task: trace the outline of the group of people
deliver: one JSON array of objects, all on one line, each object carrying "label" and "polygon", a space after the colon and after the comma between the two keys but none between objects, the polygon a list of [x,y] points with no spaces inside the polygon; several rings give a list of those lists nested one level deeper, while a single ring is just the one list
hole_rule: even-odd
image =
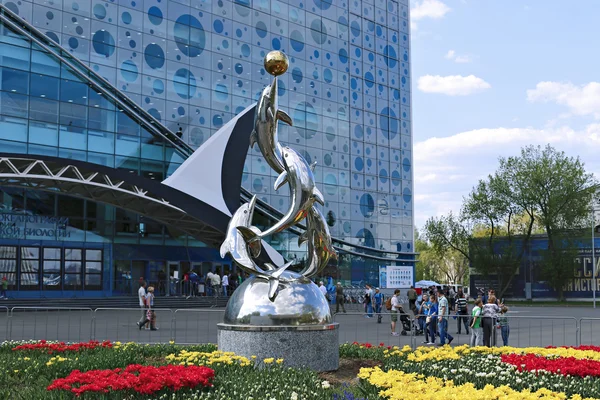
[{"label": "group of people", "polygon": [[159,330],[156,326],[156,314],[154,310],[154,286],[147,286],[147,282],[142,281],[138,290],[139,305],[141,309],[142,315],[139,321],[136,323],[140,331],[145,328],[154,331]]},{"label": "group of people", "polygon": [[[469,312],[468,299],[460,287],[456,293],[452,289],[432,288],[425,290],[420,297],[413,286],[406,292],[410,310],[414,313],[416,323],[414,329],[419,334],[424,332],[425,338],[422,344],[435,345],[438,338],[438,346],[452,343],[454,338],[449,331],[449,321],[451,316],[457,320],[457,327],[456,334],[461,335],[464,327],[465,334],[470,335],[470,346],[494,346],[496,342],[496,329],[500,330],[504,347],[508,345],[510,332],[509,321],[507,317],[508,308],[497,298],[494,290],[490,290],[480,296],[475,300],[473,309]],[[383,305],[391,314],[391,335],[398,336],[396,326],[398,321],[402,321],[402,335],[413,328],[410,318],[403,308],[400,298],[400,290],[396,289],[393,296],[386,301],[384,296],[379,289],[366,284],[364,298],[365,318],[373,318],[377,313],[377,322],[381,324]],[[340,305],[345,313],[343,290],[339,282],[336,288],[336,313],[340,309]]]},{"label": "group of people", "polygon": [[450,294],[443,290],[432,290],[422,295],[422,299],[418,306],[415,314],[421,328],[425,333],[425,344],[434,345],[438,336],[440,340],[439,345],[444,345],[447,337],[449,345],[454,338],[448,333],[448,320],[450,311],[454,311],[457,322],[457,332],[460,336],[463,326],[467,335],[471,334],[470,341],[471,346],[495,346],[496,338],[495,328],[500,328],[504,346],[508,345],[510,330],[507,316],[508,308],[497,299],[493,290],[488,291],[486,304],[480,296],[475,300],[473,308],[469,314],[467,298],[460,288],[454,296],[454,300],[450,304],[447,298]]},{"label": "group of people", "polygon": [[243,279],[241,275],[234,272],[225,271],[222,276],[215,272],[210,271],[204,276],[199,275],[194,271],[192,270],[185,273],[183,277],[183,294],[188,298],[201,295],[201,288],[205,289],[204,293],[208,296],[226,296],[224,297],[230,296],[241,283]]}]

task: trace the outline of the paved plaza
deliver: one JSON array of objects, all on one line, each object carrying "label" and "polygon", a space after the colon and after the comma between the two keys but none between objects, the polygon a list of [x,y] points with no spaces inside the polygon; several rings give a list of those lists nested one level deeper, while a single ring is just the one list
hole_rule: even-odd
[{"label": "paved plaza", "polygon": [[[222,321],[223,309],[156,310],[158,331],[139,330],[135,324],[141,316],[140,310],[136,309],[58,310],[15,311],[11,314],[0,308],[0,340],[32,340],[87,341],[91,339],[127,342],[154,343],[174,341],[183,344],[217,342],[217,323]],[[600,311],[589,307],[516,307],[511,308],[510,319],[510,345],[519,347],[536,346],[591,344],[600,345],[600,339],[595,334],[600,326]],[[411,339],[410,335],[395,337],[390,335],[390,315],[383,314],[382,323],[378,324],[376,318],[368,319],[354,307],[350,305],[346,314],[337,314],[334,318],[340,325],[340,343],[356,341],[390,345],[421,345],[425,337],[417,336]],[[448,330],[455,338],[452,345],[467,344],[470,336],[456,334],[456,320],[451,317]],[[498,331],[498,343],[501,344],[500,332]]]}]

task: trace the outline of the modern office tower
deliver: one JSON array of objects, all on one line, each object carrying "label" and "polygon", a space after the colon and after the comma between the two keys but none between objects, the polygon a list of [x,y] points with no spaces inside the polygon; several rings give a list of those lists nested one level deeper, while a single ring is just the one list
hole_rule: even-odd
[{"label": "modern office tower", "polygon": [[[173,173],[184,160],[237,114],[253,104],[272,78],[263,68],[263,58],[270,50],[281,50],[289,56],[290,68],[278,81],[279,108],[291,115],[293,127],[279,123],[279,140],[299,150],[308,161],[317,161],[316,177],[326,201],[323,211],[341,256],[327,268],[325,276],[349,284],[379,283],[381,266],[414,266],[413,241],[413,202],[409,9],[408,0],[32,0],[14,0],[1,2],[0,25],[0,275],[6,276],[16,297],[100,295],[118,295],[135,289],[139,277],[156,282],[160,270],[179,279],[191,268],[202,276],[210,270],[233,271],[231,260],[221,260],[217,250],[199,234],[181,233],[176,223],[156,222],[156,214],[134,202],[136,188],[152,179],[157,185]],[[275,176],[256,148],[248,151],[242,179],[243,193],[257,193],[262,212],[255,217],[258,224],[287,210],[287,189],[273,190]],[[298,247],[296,232],[283,232],[271,238],[270,244],[288,259],[304,260],[306,247]],[[126,172],[135,181],[111,179]],[[198,181],[214,171],[198,171]]]}]

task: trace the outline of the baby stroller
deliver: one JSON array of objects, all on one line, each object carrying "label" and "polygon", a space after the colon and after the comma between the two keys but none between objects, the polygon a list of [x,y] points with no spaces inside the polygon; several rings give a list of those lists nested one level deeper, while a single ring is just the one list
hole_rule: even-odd
[{"label": "baby stroller", "polygon": [[[408,313],[407,313],[402,309],[404,308],[399,308],[398,310],[399,314],[399,318],[402,325],[402,328],[401,335],[405,336],[412,330],[413,330],[413,326],[412,321]],[[414,327],[415,330],[417,328],[415,327]]]}]

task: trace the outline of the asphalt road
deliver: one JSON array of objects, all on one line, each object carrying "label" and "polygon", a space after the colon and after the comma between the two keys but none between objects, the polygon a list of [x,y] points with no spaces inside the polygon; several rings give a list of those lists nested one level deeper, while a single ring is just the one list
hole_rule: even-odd
[{"label": "asphalt road", "polygon": [[[127,342],[152,343],[167,342],[171,340],[183,344],[217,342],[217,323],[222,321],[223,309],[172,310],[156,310],[158,331],[139,330],[135,323],[141,316],[141,311],[137,309],[99,309],[95,312],[79,310],[63,310],[57,311],[43,310],[24,312],[15,312],[9,317],[5,311],[0,308],[0,341],[9,340],[32,340],[87,341],[91,339]],[[600,332],[600,309],[569,307],[514,307],[508,315],[510,320],[510,335],[509,344],[516,347],[577,345],[579,334],[581,338],[581,344],[600,345],[600,337],[594,332]],[[410,335],[394,337],[390,333],[390,315],[384,313],[381,324],[377,324],[377,318],[368,319],[354,307],[349,304],[348,313],[335,315],[334,321],[339,323],[340,343],[357,341],[401,346],[411,344]],[[452,344],[464,344],[469,342],[469,335],[456,335],[457,321],[451,317],[449,324],[449,331],[455,338]],[[411,341],[420,346],[425,337],[417,336]],[[501,344],[500,330],[497,330],[497,341]]]}]

